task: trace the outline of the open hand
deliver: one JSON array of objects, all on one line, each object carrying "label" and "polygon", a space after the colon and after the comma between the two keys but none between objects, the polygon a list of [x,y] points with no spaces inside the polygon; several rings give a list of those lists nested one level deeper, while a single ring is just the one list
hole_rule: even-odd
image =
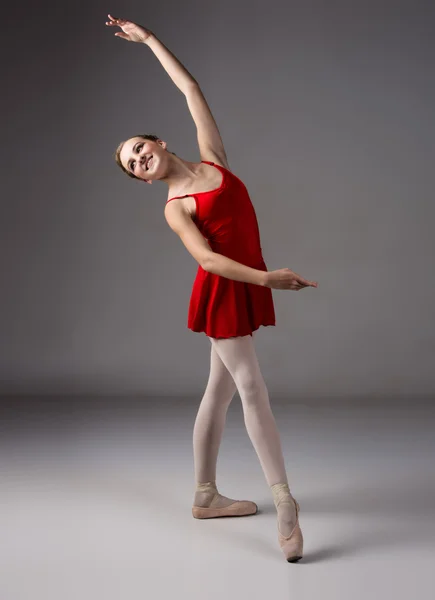
[{"label": "open hand", "polygon": [[288,289],[297,291],[305,287],[318,287],[318,282],[307,280],[301,276],[287,268],[267,272],[267,281],[266,286],[275,289]]},{"label": "open hand", "polygon": [[134,23],[130,21],[115,18],[109,14],[108,16],[110,20],[109,22],[105,21],[107,26],[119,26],[122,30],[122,32],[118,32],[113,35],[120,37],[128,41],[138,42],[143,43],[152,35],[151,31]]}]

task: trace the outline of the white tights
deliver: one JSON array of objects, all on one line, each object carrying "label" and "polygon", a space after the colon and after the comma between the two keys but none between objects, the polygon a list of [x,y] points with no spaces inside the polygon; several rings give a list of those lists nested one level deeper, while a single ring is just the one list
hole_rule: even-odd
[{"label": "white tights", "polygon": [[268,391],[261,372],[255,349],[253,337],[247,336],[223,339],[209,338],[211,342],[211,351],[210,374],[207,386],[196,417],[193,435],[195,474],[197,482],[215,481],[217,458],[225,424],[227,411],[237,389],[241,399],[246,429],[259,459],[260,463],[269,486],[278,483],[288,483],[278,430],[270,405]]},{"label": "white tights", "polygon": [[[268,391],[261,372],[254,345],[253,336],[245,336],[222,339],[210,338],[211,343],[211,352],[210,375],[206,389],[198,411],[194,427],[193,438],[195,476],[197,482],[215,482],[217,458],[226,420],[227,410],[237,389],[241,399],[246,429],[259,459],[260,463],[269,486],[288,483],[278,429],[270,405]],[[292,506],[283,519],[293,521],[294,513]],[[200,500],[201,494],[197,493],[196,500]]]}]

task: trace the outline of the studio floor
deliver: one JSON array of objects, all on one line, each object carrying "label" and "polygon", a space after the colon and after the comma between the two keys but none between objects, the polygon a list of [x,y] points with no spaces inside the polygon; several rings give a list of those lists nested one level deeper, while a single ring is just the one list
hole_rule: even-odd
[{"label": "studio floor", "polygon": [[220,492],[233,498],[255,500],[260,511],[251,517],[197,520],[190,515],[194,489],[192,431],[199,398],[3,398],[2,403],[0,455],[0,597],[4,600],[129,600],[140,598],[164,600],[233,600],[298,599],[345,600],[433,598],[435,547],[435,405],[429,400],[408,399],[272,400],[272,407],[280,430],[290,486],[301,507],[300,521],[305,540],[304,558],[294,565],[286,562],[278,545],[276,515],[270,492],[244,426],[240,400],[236,395],[230,408],[219,457],[217,482]]}]

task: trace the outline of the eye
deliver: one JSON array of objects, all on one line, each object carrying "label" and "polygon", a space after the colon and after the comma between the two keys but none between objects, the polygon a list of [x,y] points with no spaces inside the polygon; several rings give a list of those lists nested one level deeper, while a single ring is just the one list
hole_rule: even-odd
[{"label": "eye", "polygon": [[[133,171],[135,167],[135,162],[134,160],[130,162],[130,166]],[[142,143],[137,146],[136,151],[138,154],[139,150],[140,149],[141,149],[143,145],[143,143]]]}]

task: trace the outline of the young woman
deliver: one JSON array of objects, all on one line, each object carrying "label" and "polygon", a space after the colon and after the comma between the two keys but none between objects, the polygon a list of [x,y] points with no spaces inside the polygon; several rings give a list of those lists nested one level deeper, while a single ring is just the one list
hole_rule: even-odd
[{"label": "young woman", "polygon": [[220,495],[216,486],[216,464],[228,408],[237,388],[242,402],[245,424],[272,493],[277,512],[278,540],[286,559],[293,563],[302,557],[303,540],[299,522],[299,506],[290,492],[279,435],[254,347],[253,334],[259,327],[276,325],[271,288],[297,290],[308,286],[317,287],[317,282],[307,280],[287,268],[268,272],[263,258],[256,215],[245,185],[230,169],[219,131],[198,83],[177,59],[151,31],[132,22],[109,16],[108,26],[118,26],[122,30],[114,34],[125,40],[146,44],[153,52],[175,84],[185,96],[196,127],[201,162],[197,163],[185,160],[168,151],[166,142],[151,134],[137,135],[121,143],[116,152],[116,161],[126,174],[139,181],[151,184],[155,181],[162,181],[168,185],[168,198],[164,212],[167,222],[199,264],[188,311],[188,327],[193,331],[206,333],[211,343],[211,366],[209,380],[196,418],[193,435],[194,466],[197,485],[193,502],[192,513],[195,518],[209,518],[255,514],[258,506],[252,501],[240,501]]}]

